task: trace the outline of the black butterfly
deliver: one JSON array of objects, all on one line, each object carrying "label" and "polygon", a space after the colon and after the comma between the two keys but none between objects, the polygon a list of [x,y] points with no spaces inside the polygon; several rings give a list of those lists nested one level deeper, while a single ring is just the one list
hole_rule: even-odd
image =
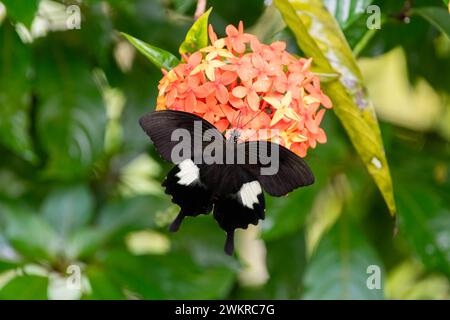
[{"label": "black butterfly", "polygon": [[[309,185],[314,182],[314,176],[305,162],[298,156],[289,150],[275,143],[264,141],[258,141],[237,143],[238,132],[233,132],[230,139],[226,139],[212,124],[194,114],[171,110],[150,112],[139,120],[141,126],[154,143],[156,149],[165,161],[173,162],[171,153],[180,141],[172,141],[172,132],[176,129],[186,129],[194,139],[203,139],[204,135],[213,130],[215,142],[223,145],[224,150],[234,150],[234,155],[242,151],[245,155],[245,160],[243,164],[235,163],[231,164],[219,163],[205,164],[202,158],[198,161],[198,151],[191,145],[191,153],[181,158],[175,167],[170,171],[162,184],[165,188],[165,192],[172,196],[172,201],[182,209],[170,227],[170,231],[177,231],[185,216],[195,216],[213,211],[213,215],[222,229],[226,231],[225,252],[230,255],[234,252],[234,229],[239,228],[246,229],[249,224],[257,224],[259,220],[265,218],[265,208],[264,191],[273,196],[279,197],[286,194],[299,187]],[[273,146],[278,148],[278,171],[272,175],[261,175],[261,169],[267,168],[268,164],[263,162],[262,155],[262,150],[272,150]],[[201,123],[201,131],[194,129],[194,122]],[[207,143],[203,142],[200,146],[200,153],[206,148]],[[249,161],[252,156],[256,161]]]}]

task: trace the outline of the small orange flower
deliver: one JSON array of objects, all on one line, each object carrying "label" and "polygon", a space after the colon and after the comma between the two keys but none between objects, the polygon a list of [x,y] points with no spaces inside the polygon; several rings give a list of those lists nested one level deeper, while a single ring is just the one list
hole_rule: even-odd
[{"label": "small orange flower", "polygon": [[166,108],[194,113],[210,122],[223,132],[229,129],[244,129],[241,140],[270,140],[279,143],[302,157],[306,156],[308,148],[316,148],[317,143],[326,143],[327,137],[320,125],[326,110],[332,107],[331,100],[321,91],[319,78],[309,70],[313,59],[297,58],[285,51],[287,45],[280,40],[268,45],[261,43],[256,36],[244,32],[242,21],[237,28],[231,25],[226,27],[226,37],[219,39],[210,24],[208,31],[211,45],[189,55],[182,55],[182,62],[171,71],[163,71],[164,75],[159,84],[159,92],[157,102],[157,111]]}]

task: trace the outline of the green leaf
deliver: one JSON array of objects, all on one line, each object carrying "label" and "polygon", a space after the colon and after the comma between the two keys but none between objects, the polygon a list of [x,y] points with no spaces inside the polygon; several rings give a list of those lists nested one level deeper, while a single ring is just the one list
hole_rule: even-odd
[{"label": "green leaf", "polygon": [[5,237],[16,251],[25,257],[33,261],[40,260],[54,261],[60,249],[60,243],[59,238],[55,231],[39,216],[31,212],[26,208],[15,205],[9,205],[1,203],[0,206],[0,218],[3,222],[5,230],[4,231]]},{"label": "green leaf", "polygon": [[104,143],[104,135],[106,123],[106,112],[103,99],[100,90],[96,85],[90,64],[78,54],[63,47],[55,49],[51,39],[39,44],[43,45],[38,49],[36,65],[36,90],[39,95],[37,113],[37,128],[40,143],[48,155],[48,160],[44,174],[50,177],[71,180],[79,179],[90,175],[94,164],[102,155]]},{"label": "green leaf", "polygon": [[157,214],[165,210],[170,204],[170,200],[165,197],[152,196],[148,195],[113,201],[109,203],[100,211],[97,223],[100,229],[110,233],[111,234],[140,229],[155,227],[155,218]]},{"label": "green leaf", "polygon": [[105,242],[109,239],[110,235],[106,230],[93,227],[83,227],[85,228],[78,229],[68,238],[65,244],[65,249],[64,253],[67,258],[71,260],[82,259],[88,259],[98,251]]},{"label": "green leaf", "polygon": [[[304,279],[304,285],[305,291],[302,299],[383,299],[382,278],[384,274],[381,262],[355,226],[349,222],[347,217],[342,217],[341,219],[322,240],[308,264]],[[375,266],[379,268],[381,279],[381,289],[369,289],[367,285],[368,278],[372,273],[368,272],[368,266]]]},{"label": "green leaf", "polygon": [[2,0],[2,4],[3,3],[7,9],[7,13],[10,18],[14,21],[23,23],[27,28],[30,28],[33,20],[38,8],[39,0]]},{"label": "green leaf", "polygon": [[64,239],[86,225],[92,216],[93,208],[93,200],[92,196],[89,192],[88,188],[82,185],[74,185],[76,186],[64,187],[55,190],[48,195],[43,204],[41,211],[44,218],[60,235]]},{"label": "green leaf", "polygon": [[397,195],[399,211],[399,230],[403,233],[422,262],[429,270],[442,272],[450,277],[450,207],[431,187],[427,188],[415,183],[405,184],[399,183],[397,190]]},{"label": "green leaf", "polygon": [[18,263],[6,260],[0,259],[0,274],[1,274],[6,271],[12,270],[17,268],[21,265]]},{"label": "green leaf", "polygon": [[98,267],[92,267],[88,268],[86,272],[87,274],[92,292],[89,296],[85,297],[88,299],[99,300],[122,300],[126,298],[122,291],[119,285],[115,283],[108,277],[108,273],[104,270]]},{"label": "green leaf", "polygon": [[337,21],[342,29],[346,29],[350,26],[362,16],[366,13],[366,9],[374,0],[355,0],[343,1],[327,0],[323,0],[324,4]]},{"label": "green leaf", "polygon": [[319,0],[306,1],[302,0],[275,0],[276,5],[282,14],[285,21],[296,37],[298,45],[306,55],[313,58],[316,65],[326,73],[340,72],[340,80],[323,84],[324,90],[330,97],[334,105],[333,109],[343,125],[356,149],[382,194],[391,214],[395,216],[396,208],[393,193],[392,182],[384,150],[381,134],[372,103],[367,95],[367,91],[364,85],[361,73],[349,47],[337,23],[332,16]]},{"label": "green leaf", "polygon": [[425,19],[450,39],[450,15],[449,11],[443,8],[439,7],[419,7],[421,8],[416,8],[412,10],[412,14],[419,15]]},{"label": "green leaf", "polygon": [[124,251],[114,251],[107,254],[104,264],[105,268],[113,281],[124,284],[125,288],[139,297],[146,299],[218,299],[226,297],[232,286],[234,278],[232,271],[224,267],[212,267],[204,269],[195,264],[190,257],[184,254],[173,252],[166,255],[156,255],[134,256]]},{"label": "green leaf", "polygon": [[16,32],[9,24],[5,23],[0,26],[0,52],[2,59],[0,67],[0,142],[18,154],[25,159],[31,161],[36,158],[32,149],[29,132],[30,122],[28,112],[31,105],[31,92],[29,75],[31,70],[31,51],[29,47],[23,44]]},{"label": "green leaf", "polygon": [[169,52],[151,45],[143,41],[133,37],[125,33],[122,33],[133,46],[139,51],[158,68],[162,68],[168,70],[173,68],[179,64],[179,60],[173,55]]},{"label": "green leaf", "polygon": [[5,285],[0,291],[0,300],[47,300],[47,294],[48,278],[46,277],[30,275],[26,275],[24,276],[18,276],[14,278]]},{"label": "green leaf", "polygon": [[257,36],[259,40],[265,43],[269,43],[273,41],[276,34],[284,30],[286,26],[279,12],[274,5],[270,5],[265,9],[263,13],[259,18],[257,22],[248,30],[248,32]]},{"label": "green leaf", "polygon": [[197,19],[187,33],[185,39],[181,45],[179,49],[180,54],[191,53],[197,51],[202,48],[206,47],[208,44],[208,19],[211,12],[213,8],[210,8]]}]

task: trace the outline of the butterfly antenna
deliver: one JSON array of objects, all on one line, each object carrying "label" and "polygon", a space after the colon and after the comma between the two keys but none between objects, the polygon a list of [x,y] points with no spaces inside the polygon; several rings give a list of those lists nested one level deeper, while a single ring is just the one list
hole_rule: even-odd
[{"label": "butterfly antenna", "polygon": [[239,123],[241,119],[242,112],[240,109],[236,117],[236,127],[239,128]]},{"label": "butterfly antenna", "polygon": [[262,109],[258,111],[255,116],[254,116],[242,126],[242,129],[246,128],[244,127],[246,126],[256,118],[263,110],[264,109]]}]

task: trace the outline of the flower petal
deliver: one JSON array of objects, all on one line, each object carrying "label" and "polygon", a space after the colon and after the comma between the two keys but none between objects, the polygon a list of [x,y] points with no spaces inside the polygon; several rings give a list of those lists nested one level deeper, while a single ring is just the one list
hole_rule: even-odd
[{"label": "flower petal", "polygon": [[188,112],[193,113],[197,105],[197,101],[195,96],[192,92],[188,94],[185,100],[185,111]]},{"label": "flower petal", "polygon": [[255,91],[251,90],[247,93],[246,100],[250,108],[254,111],[258,111],[259,109],[259,97]]},{"label": "flower petal", "polygon": [[269,89],[272,83],[271,79],[265,78],[264,79],[260,79],[254,82],[253,85],[253,89],[257,92],[267,92]]},{"label": "flower petal", "polygon": [[270,126],[274,126],[276,124],[281,120],[284,118],[284,112],[281,110],[277,110],[274,114],[270,123]]},{"label": "flower petal", "polygon": [[218,101],[222,104],[226,104],[227,103],[229,99],[229,95],[228,91],[224,85],[221,84],[216,87],[216,97]]},{"label": "flower petal", "polygon": [[243,86],[236,86],[232,91],[232,95],[237,98],[243,98],[247,95],[249,90],[245,87]]}]

